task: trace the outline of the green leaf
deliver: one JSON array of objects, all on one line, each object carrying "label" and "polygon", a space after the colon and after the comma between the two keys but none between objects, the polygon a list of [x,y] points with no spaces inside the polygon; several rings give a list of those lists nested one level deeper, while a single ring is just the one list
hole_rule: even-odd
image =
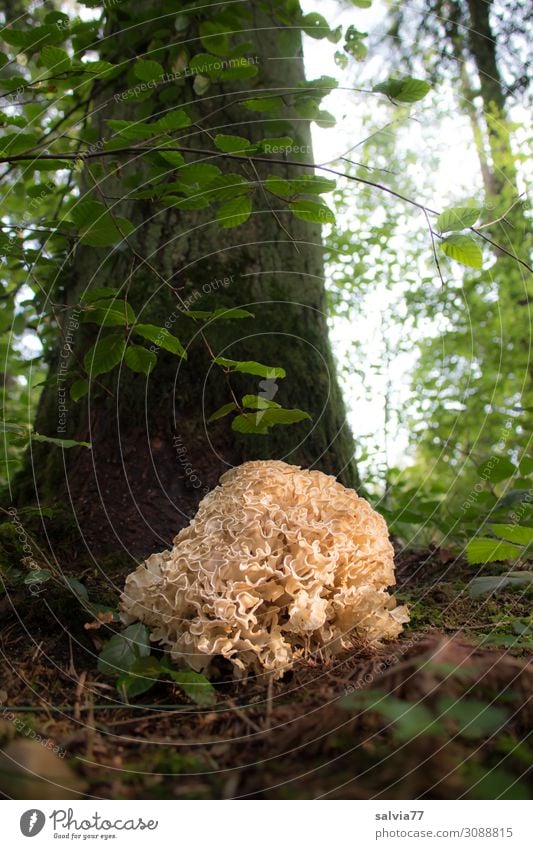
[{"label": "green leaf", "polygon": [[407,77],[402,79],[391,78],[383,83],[374,86],[373,91],[385,94],[389,97],[400,102],[411,103],[416,102],[424,98],[432,86],[424,81],[411,77]]},{"label": "green leaf", "polygon": [[10,133],[0,137],[0,155],[5,157],[9,156],[13,156],[24,153],[31,150],[37,142],[37,136],[33,133]]},{"label": "green leaf", "polygon": [[403,80],[400,90],[395,97],[398,101],[408,103],[416,102],[424,98],[431,88],[431,86],[428,82],[410,77]]},{"label": "green leaf", "polygon": [[437,703],[437,707],[443,719],[452,719],[457,724],[459,733],[464,737],[472,740],[491,735],[505,724],[510,713],[504,708],[471,698],[461,698],[457,699],[451,696],[442,696]]},{"label": "green leaf", "polygon": [[150,655],[150,647],[148,629],[141,623],[136,623],[126,628],[122,633],[116,634],[107,642],[98,659],[98,670],[107,674],[128,673],[138,658]]},{"label": "green leaf", "polygon": [[268,429],[267,425],[258,421],[257,413],[245,413],[235,417],[232,421],[232,430],[238,433],[268,435]]},{"label": "green leaf", "polygon": [[229,402],[221,407],[211,415],[208,419],[208,423],[215,421],[224,417],[238,408],[236,402]]},{"label": "green leaf", "polygon": [[240,175],[233,172],[229,172],[218,177],[210,184],[207,194],[210,200],[222,200],[238,196],[250,192],[253,186]]},{"label": "green leaf", "polygon": [[217,134],[213,141],[216,147],[220,150],[227,153],[238,153],[243,152],[251,148],[252,146],[251,142],[247,139],[241,136],[221,134]]},{"label": "green leaf", "polygon": [[279,197],[290,197],[293,193],[293,182],[290,182],[282,178],[274,177],[268,177],[264,182],[264,187],[269,191]]},{"label": "green leaf", "polygon": [[286,409],[278,406],[274,407],[269,406],[265,411],[258,414],[261,423],[269,427],[280,424],[285,425],[296,423],[306,419],[310,420],[310,416],[307,412],[297,409]]},{"label": "green leaf", "polygon": [[23,77],[19,76],[14,76],[12,77],[0,77],[0,88],[1,88],[7,91],[11,91],[15,92],[19,88],[23,87],[27,84],[27,80]]},{"label": "green leaf", "polygon": [[106,287],[99,287],[87,290],[81,295],[80,300],[81,303],[89,303],[96,300],[104,299],[110,297],[114,297],[118,293],[118,289]]},{"label": "green leaf", "polygon": [[192,72],[207,77],[211,80],[217,80],[225,66],[219,57],[205,53],[199,53],[194,56],[189,63],[189,67]]},{"label": "green leaf", "polygon": [[46,569],[37,569],[31,571],[25,576],[24,581],[24,585],[41,584],[46,583],[52,576],[50,570]]},{"label": "green leaf", "polygon": [[178,151],[166,151],[162,149],[158,151],[159,156],[163,158],[167,162],[175,168],[180,168],[185,165],[185,160],[182,154]]},{"label": "green leaf", "polygon": [[441,241],[441,248],[446,255],[455,260],[468,267],[479,269],[482,267],[482,252],[477,242],[471,237],[459,234],[452,234]]},{"label": "green leaf", "polygon": [[531,494],[531,490],[519,489],[513,489],[506,492],[505,495],[500,498],[495,505],[496,509],[506,508],[520,506],[525,508],[529,503]]},{"label": "green leaf", "polygon": [[436,226],[440,232],[444,232],[454,230],[459,230],[471,227],[477,220],[481,211],[479,208],[471,207],[456,207],[444,211],[438,217]]},{"label": "green leaf", "polygon": [[142,373],[149,375],[157,363],[157,355],[151,351],[142,346],[136,345],[130,345],[126,350],[124,358],[126,364],[132,371]]},{"label": "green leaf", "polygon": [[266,153],[270,153],[278,155],[293,147],[294,145],[294,140],[286,135],[281,137],[268,137],[261,139],[258,143],[258,148]]},{"label": "green leaf", "polygon": [[407,742],[421,735],[426,735],[440,731],[441,727],[427,706],[420,703],[412,703],[378,691],[364,691],[345,697],[341,700],[341,707],[352,710],[377,712],[391,725],[391,729],[395,739],[399,742]]},{"label": "green leaf", "polygon": [[41,172],[57,171],[59,170],[72,168],[72,162],[65,160],[58,160],[50,161],[35,159],[31,161],[31,168]]},{"label": "green leaf", "polygon": [[68,371],[66,372],[61,372],[61,376],[57,373],[48,379],[34,384],[34,387],[45,386],[50,386],[57,385],[60,379],[66,380],[77,376],[77,371]]},{"label": "green leaf", "polygon": [[484,594],[504,589],[507,587],[525,587],[529,588],[533,587],[533,572],[510,572],[504,575],[479,577],[472,579],[468,585],[468,590],[471,597],[476,598]]},{"label": "green leaf", "polygon": [[85,244],[95,247],[105,247],[119,242],[132,231],[133,225],[126,219],[111,215],[103,204],[97,201],[89,200],[82,200],[75,205],[70,212],[70,216],[79,233],[80,240]]},{"label": "green leaf", "polygon": [[281,405],[271,400],[255,395],[245,395],[242,399],[242,406],[248,408],[258,410],[264,410],[270,408],[280,408]]},{"label": "green leaf", "polygon": [[229,52],[229,44],[227,32],[227,28],[223,25],[211,20],[206,20],[201,22],[199,28],[200,40],[203,47],[211,53],[221,56],[226,56]]},{"label": "green leaf", "polygon": [[205,706],[210,706],[216,704],[216,691],[206,677],[194,671],[175,671],[169,668],[168,671],[172,678],[189,698],[198,705]]},{"label": "green leaf", "polygon": [[122,69],[120,65],[115,65],[105,60],[84,61],[82,64],[84,72],[93,79],[98,79],[102,80],[109,79],[120,74]]},{"label": "green leaf", "polygon": [[466,554],[468,562],[473,565],[515,559],[521,555],[522,549],[510,543],[488,538],[481,538],[470,541],[466,547]]},{"label": "green leaf", "polygon": [[27,126],[27,120],[23,116],[11,115],[3,111],[0,111],[0,126],[7,126],[11,125],[20,127],[21,128]]},{"label": "green leaf", "polygon": [[249,318],[253,318],[254,314],[247,310],[240,308],[230,308],[220,307],[213,311],[210,315],[211,318],[217,320],[237,320]]},{"label": "green leaf", "polygon": [[283,111],[284,105],[282,98],[275,96],[266,96],[259,98],[254,98],[243,101],[241,105],[245,108],[251,111],[262,112],[274,112],[278,113]]},{"label": "green leaf", "polygon": [[221,307],[213,311],[195,310],[182,311],[184,315],[191,318],[205,320],[216,320],[221,319],[228,320],[249,318],[255,316],[250,312],[240,308],[227,308]]},{"label": "green leaf", "polygon": [[320,110],[316,114],[314,119],[317,125],[322,128],[328,128],[334,126],[336,123],[336,118],[329,112],[325,110]]},{"label": "green leaf", "polygon": [[[106,142],[106,149],[111,149],[122,146],[125,142],[151,138],[158,133],[158,128],[157,124],[147,124],[143,122],[135,121],[129,121],[114,119],[108,119],[106,122],[110,129],[116,130],[116,137],[111,140],[111,145]],[[118,144],[114,145],[115,140]]]},{"label": "green leaf", "polygon": [[134,660],[128,672],[120,676],[117,680],[116,684],[118,691],[129,699],[142,694],[146,692],[152,688],[160,677],[163,671],[157,659],[152,656],[143,656]]},{"label": "green leaf", "polygon": [[84,584],[72,577],[68,576],[63,576],[65,583],[77,598],[83,600],[83,601],[88,600],[88,591]]},{"label": "green leaf", "polygon": [[280,378],[284,378],[286,374],[285,370],[280,367],[267,366],[254,361],[237,361],[223,357],[216,357],[215,363],[233,371],[260,376],[269,379]]},{"label": "green leaf", "polygon": [[492,524],[490,527],[491,531],[500,537],[510,542],[525,546],[529,546],[533,541],[533,528],[529,527],[511,524]]},{"label": "green leaf", "polygon": [[[359,31],[351,24],[346,31],[345,36],[344,50],[351,55],[358,61],[362,61],[368,54],[368,49],[363,40],[367,37],[368,33]],[[336,54],[336,58],[341,67],[345,67],[343,63],[344,58],[343,54]]]},{"label": "green leaf", "polygon": [[209,206],[209,201],[204,197],[197,197],[193,196],[189,197],[181,197],[169,195],[162,198],[162,203],[166,206],[184,210],[194,210],[203,209]]},{"label": "green leaf", "polygon": [[179,178],[188,184],[195,185],[203,189],[208,186],[221,175],[221,171],[217,166],[207,163],[192,163],[181,168],[179,172]]},{"label": "green leaf", "polygon": [[20,52],[32,52],[41,49],[45,44],[63,40],[63,36],[60,31],[56,26],[34,26],[26,30],[17,30],[10,27],[2,29],[0,35],[1,39],[10,45],[21,49]]},{"label": "green leaf", "polygon": [[156,122],[155,126],[159,130],[166,132],[170,132],[185,128],[191,125],[192,121],[188,114],[182,109],[176,109],[170,111]]},{"label": "green leaf", "polygon": [[294,201],[290,203],[290,207],[294,215],[298,218],[305,221],[321,224],[335,224],[335,216],[331,209],[324,204],[317,202],[303,199]]},{"label": "green leaf", "polygon": [[522,636],[533,636],[533,622],[530,618],[529,622],[527,621],[520,621],[519,619],[515,619],[512,623],[512,627],[515,634]]},{"label": "green leaf", "polygon": [[41,61],[45,66],[56,74],[70,70],[71,65],[71,61],[66,51],[58,47],[50,45],[46,45],[41,52]]},{"label": "green leaf", "polygon": [[315,194],[326,193],[334,191],[336,187],[336,181],[317,175],[305,175],[291,181],[290,183],[293,193],[298,193]]},{"label": "green leaf", "polygon": [[137,60],[133,67],[133,73],[137,79],[148,82],[155,79],[162,78],[164,74],[164,70],[161,64],[154,60]]},{"label": "green leaf", "polygon": [[70,396],[74,401],[78,401],[88,393],[90,385],[90,383],[87,379],[84,378],[76,380],[71,386],[70,389]]},{"label": "green leaf", "polygon": [[220,74],[221,81],[226,81],[250,79],[258,75],[258,68],[255,64],[244,57],[240,57],[239,59],[230,60],[230,65],[222,70]]},{"label": "green leaf", "polygon": [[478,469],[484,480],[488,480],[493,483],[497,483],[510,478],[514,476],[517,470],[516,467],[507,457],[495,457],[495,462],[491,463],[489,468],[488,463]]},{"label": "green leaf", "polygon": [[268,432],[268,428],[278,425],[290,425],[311,417],[303,411],[295,409],[284,409],[276,404],[273,407],[270,402],[267,407],[254,413],[245,413],[238,416],[232,421],[232,430],[243,433],[255,433],[264,434]]},{"label": "green leaf", "polygon": [[85,354],[84,361],[84,365],[87,372],[91,378],[110,371],[122,361],[126,347],[126,343],[123,337],[117,334],[112,334],[99,339],[91,349]]},{"label": "green leaf", "polygon": [[311,12],[301,17],[301,27],[306,34],[315,39],[321,39],[326,37],[330,34],[330,29],[329,25],[324,17],[318,13],[314,12]]},{"label": "green leaf", "polygon": [[359,8],[365,9],[370,8],[372,4],[372,0],[351,0],[352,4]]},{"label": "green leaf", "polygon": [[42,182],[34,185],[28,185],[26,189],[26,193],[28,197],[35,198],[39,201],[41,201],[47,196],[53,193],[53,187]]},{"label": "green leaf", "polygon": [[85,323],[95,323],[101,326],[127,326],[133,324],[136,318],[135,314],[130,304],[124,300],[116,299],[106,300],[90,302],[88,306],[85,307],[82,319]]},{"label": "green leaf", "polygon": [[519,469],[521,474],[527,476],[531,475],[533,472],[533,458],[523,455],[519,462]]},{"label": "green leaf", "polygon": [[34,432],[31,437],[32,441],[51,444],[64,449],[76,447],[83,447],[91,449],[91,444],[86,442],[69,439],[63,439],[45,436]]},{"label": "green leaf", "polygon": [[134,326],[133,331],[149,341],[153,342],[156,346],[186,359],[187,354],[178,338],[174,336],[165,328],[152,325],[142,324]]},{"label": "green leaf", "polygon": [[252,211],[252,204],[250,198],[245,195],[240,195],[225,202],[220,205],[217,212],[216,219],[219,224],[222,228],[227,229],[239,226],[246,222],[250,216]]}]

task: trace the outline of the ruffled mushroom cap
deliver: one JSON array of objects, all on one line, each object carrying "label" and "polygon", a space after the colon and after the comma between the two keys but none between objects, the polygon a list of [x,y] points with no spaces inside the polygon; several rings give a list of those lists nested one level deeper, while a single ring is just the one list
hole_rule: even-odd
[{"label": "ruffled mushroom cap", "polygon": [[320,471],[303,470],[280,461],[251,461],[224,473],[215,489],[205,496],[189,526],[177,533],[172,550],[152,555],[127,577],[121,600],[121,618],[126,624],[140,619],[151,631],[151,639],[168,648],[174,661],[184,662],[197,671],[206,671],[213,658],[219,654],[233,662],[236,673],[270,671],[278,677],[291,667],[295,659],[319,650],[321,657],[333,656],[353,644],[354,638],[369,644],[397,636],[408,619],[406,607],[397,607],[386,589],[395,583],[392,549],[385,520],[354,492]]}]

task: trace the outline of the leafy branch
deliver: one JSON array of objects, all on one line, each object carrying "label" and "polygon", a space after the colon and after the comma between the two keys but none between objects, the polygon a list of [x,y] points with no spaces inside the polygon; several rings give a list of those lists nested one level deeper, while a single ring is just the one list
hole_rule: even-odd
[{"label": "leafy branch", "polygon": [[[248,152],[234,153],[227,151],[218,151],[188,146],[175,145],[160,147],[149,147],[145,145],[132,145],[111,150],[90,151],[83,154],[83,159],[97,159],[122,155],[160,153],[163,149],[165,153],[195,154],[211,158],[219,158],[243,161],[243,153],[247,154],[246,158],[255,163],[277,164],[292,168],[301,168],[315,170],[333,175],[340,178],[376,189],[392,196],[420,210],[426,215],[441,216],[442,213],[381,183],[335,169],[325,165],[296,160],[290,160],[270,157]],[[80,154],[40,154],[36,156],[29,152],[10,156],[0,156],[0,163],[10,163],[47,160],[52,161],[79,161]],[[533,272],[533,267],[524,260],[500,244],[491,239],[474,226],[468,226],[467,229],[484,240],[497,250],[510,257],[530,272]]]}]

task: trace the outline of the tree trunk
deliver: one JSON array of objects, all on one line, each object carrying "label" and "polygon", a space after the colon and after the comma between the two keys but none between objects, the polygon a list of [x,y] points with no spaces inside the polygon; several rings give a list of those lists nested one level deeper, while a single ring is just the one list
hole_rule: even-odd
[{"label": "tree trunk", "polygon": [[506,112],[506,96],[498,65],[496,51],[496,39],[491,27],[490,16],[493,0],[468,0],[468,8],[470,19],[470,26],[468,30],[468,40],[469,50],[477,68],[480,84],[480,92],[483,103],[488,139],[492,157],[493,167],[494,196],[499,198],[501,202],[511,204],[517,197],[517,177]]},{"label": "tree trunk", "polygon": [[[529,223],[524,213],[524,207],[519,201],[518,175],[511,140],[506,89],[498,66],[496,37],[492,29],[490,17],[493,0],[468,0],[470,23],[468,31],[468,48],[476,68],[480,83],[480,91],[492,163],[491,193],[486,196],[487,204],[493,207],[488,218],[497,219],[491,230],[495,239],[505,245],[511,252],[529,258],[531,241]],[[498,263],[493,270],[495,279],[499,281],[499,302],[503,311],[507,302],[516,312],[512,332],[499,356],[498,370],[518,375],[518,392],[529,420],[533,371],[531,361],[531,332],[527,284],[521,269],[513,259],[496,249]]]},{"label": "tree trunk", "polygon": [[[64,451],[33,444],[20,488],[20,501],[36,497],[41,505],[65,499],[89,551],[100,554],[126,549],[137,556],[165,547],[194,513],[198,503],[226,468],[252,458],[275,458],[332,473],[347,485],[358,485],[352,443],[328,339],[320,227],[275,209],[276,204],[257,184],[252,217],[240,228],[225,230],[212,220],[212,212],[169,209],[153,203],[123,200],[113,206],[113,213],[126,216],[136,225],[125,246],[111,252],[79,245],[67,273],[65,301],[73,307],[87,288],[114,285],[126,292],[140,322],[166,326],[187,346],[187,361],[160,350],[157,366],[148,379],[123,367],[91,384],[90,395],[77,403],[67,399],[61,411],[63,382],[44,388],[35,424],[36,432],[92,442],[92,452],[82,448]],[[195,96],[190,77],[183,85],[165,86],[163,103],[154,95],[149,102],[152,114],[185,105],[196,118],[185,144],[211,149],[209,131],[236,134],[252,139],[279,135],[278,126],[234,105],[239,96],[235,83],[217,87],[204,99]],[[260,66],[260,90],[292,89],[303,80],[302,49],[295,30],[280,32],[278,21],[256,18],[247,33]],[[273,398],[285,407],[304,409],[313,419],[272,429],[267,436],[233,433],[228,417],[209,424],[208,417],[234,394],[239,398],[246,393]],[[72,313],[64,321],[51,362],[51,375],[62,367],[62,340],[71,332],[75,339],[68,367],[80,360],[97,335],[93,325],[74,326]],[[212,355],[285,367],[287,378],[265,383],[251,375],[227,375],[212,363]],[[84,169],[84,185],[94,199],[114,198],[128,173],[141,185],[147,163],[134,158],[121,168],[121,182],[92,170],[101,187],[95,191],[87,164]],[[97,138],[109,138],[105,118],[145,119],[146,102],[110,98],[98,104]],[[182,315],[183,304],[193,310],[241,306],[254,314],[252,319],[213,322],[201,337],[200,324]],[[301,171],[290,164],[252,166],[247,160],[231,161],[219,156],[211,162],[228,171],[262,179],[271,174],[293,178]],[[291,158],[311,160],[309,123],[300,119],[291,126],[298,150]],[[117,56],[131,55],[132,44],[120,45],[126,27],[116,26],[116,35],[103,43]],[[148,48],[150,32],[134,47],[136,56]],[[128,88],[131,82],[114,79],[114,95]],[[113,13],[120,22],[121,8]],[[251,84],[245,80],[246,97]]]},{"label": "tree trunk", "polygon": [[449,16],[445,30],[448,34],[452,47],[453,54],[457,67],[457,79],[460,95],[460,107],[468,115],[478,159],[486,197],[495,195],[494,178],[488,158],[484,128],[481,123],[483,119],[476,105],[474,88],[464,56],[464,25],[462,21],[462,11],[459,3],[454,3],[449,6]]}]

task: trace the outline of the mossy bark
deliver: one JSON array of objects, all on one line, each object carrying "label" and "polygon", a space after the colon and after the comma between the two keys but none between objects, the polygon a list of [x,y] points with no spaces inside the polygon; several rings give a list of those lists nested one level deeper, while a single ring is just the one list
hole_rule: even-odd
[{"label": "mossy bark", "polygon": [[[21,483],[20,500],[37,497],[42,504],[65,499],[91,551],[103,554],[123,547],[137,554],[163,547],[190,518],[203,494],[215,485],[224,469],[252,458],[275,458],[332,473],[347,485],[357,485],[353,444],[336,378],[325,316],[324,273],[320,227],[294,218],[263,191],[259,181],[272,174],[294,178],[300,170],[291,165],[258,165],[218,157],[211,161],[220,167],[258,181],[254,191],[254,212],[245,226],[223,230],[213,219],[213,211],[182,212],[147,202],[120,201],[112,212],[127,216],[136,226],[125,247],[112,252],[80,246],[66,276],[66,300],[73,306],[88,287],[122,286],[142,323],[165,325],[188,346],[187,361],[159,350],[157,367],[148,379],[123,367],[92,384],[90,395],[78,403],[67,401],[66,432],[57,434],[91,442],[93,449],[49,450],[45,445],[34,445]],[[196,98],[189,81],[175,88],[175,103],[151,101],[152,114],[186,103],[197,121],[188,140],[191,146],[211,147],[209,130],[255,138],[277,135],[276,127],[250,113],[254,120],[245,125],[235,86],[217,87],[215,101]],[[268,435],[241,435],[232,431],[229,418],[208,424],[209,415],[235,395],[258,394],[263,390],[285,407],[300,408],[310,413],[312,421],[273,428]],[[263,18],[254,49],[260,66],[258,89],[293,88],[304,78],[301,45],[292,32],[280,36],[273,20],[265,30]],[[288,376],[261,388],[259,377],[226,374],[212,363],[212,355],[285,367]],[[243,307],[253,313],[254,318],[212,323],[201,336],[200,324],[182,315],[183,302],[191,308],[206,310],[223,306]],[[34,425],[39,432],[54,436],[58,433],[58,386],[46,387]],[[104,119],[140,117],[138,104],[111,98],[99,109],[97,129],[103,139],[109,136]],[[120,181],[110,175],[101,180],[99,191],[110,197],[124,191],[123,177],[135,175],[140,184],[147,167],[140,158],[121,167]],[[300,119],[291,126],[298,150],[293,158],[311,159],[309,123]],[[79,360],[97,335],[93,325],[82,324],[76,331],[72,364]],[[50,372],[56,371],[61,357],[61,334]],[[114,83],[116,92],[128,86],[119,80]],[[90,176],[84,176],[85,188],[91,187]]]}]

